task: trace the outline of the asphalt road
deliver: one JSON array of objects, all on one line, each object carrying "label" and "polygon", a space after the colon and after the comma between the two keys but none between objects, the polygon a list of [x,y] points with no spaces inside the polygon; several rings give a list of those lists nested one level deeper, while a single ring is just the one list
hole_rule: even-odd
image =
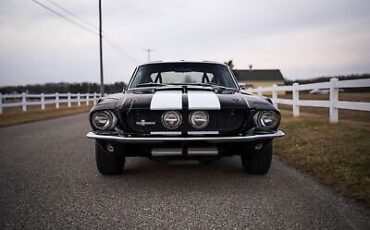
[{"label": "asphalt road", "polygon": [[370,229],[369,212],[354,204],[339,197],[328,189],[320,185],[311,178],[288,167],[274,157],[271,171],[266,176],[255,176],[243,174],[238,157],[221,160],[209,165],[168,164],[155,162],[142,158],[129,158],[126,163],[126,171],[124,175],[110,177],[100,175],[95,168],[94,151],[94,142],[84,137],[89,128],[86,113],[73,116],[4,128],[0,128],[0,229],[28,228],[53,229],[71,228],[86,229],[114,229],[118,228],[135,229],[295,229]]}]

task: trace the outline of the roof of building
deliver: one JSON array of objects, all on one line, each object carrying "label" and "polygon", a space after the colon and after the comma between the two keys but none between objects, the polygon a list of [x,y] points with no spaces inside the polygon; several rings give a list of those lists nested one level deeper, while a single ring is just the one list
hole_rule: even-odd
[{"label": "roof of building", "polygon": [[238,81],[284,81],[284,78],[282,74],[279,69],[251,69],[253,70],[247,69],[240,69],[238,70],[233,70],[234,73]]}]

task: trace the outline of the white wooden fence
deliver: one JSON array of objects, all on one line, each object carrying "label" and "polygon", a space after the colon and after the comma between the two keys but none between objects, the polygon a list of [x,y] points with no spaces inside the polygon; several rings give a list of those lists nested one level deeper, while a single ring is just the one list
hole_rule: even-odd
[{"label": "white wooden fence", "polygon": [[55,104],[55,108],[59,109],[61,103],[66,103],[68,107],[71,107],[72,103],[76,103],[80,107],[82,102],[87,105],[91,102],[95,103],[95,101],[101,96],[96,93],[83,93],[85,94],[77,93],[67,93],[61,94],[63,93],[47,94],[29,94],[25,93],[19,94],[0,94],[0,114],[2,114],[4,108],[21,107],[23,111],[27,111],[27,106],[35,106],[40,105],[41,110],[45,110],[45,105],[51,104]]},{"label": "white wooden fence", "polygon": [[[346,80],[339,81],[336,77],[327,82],[299,85],[297,82],[290,86],[280,86],[274,85],[271,87],[260,87],[256,89],[247,88],[247,92],[256,93],[259,95],[263,95],[264,92],[271,92],[273,102],[277,105],[280,104],[288,105],[292,105],[293,113],[295,117],[299,116],[299,107],[302,106],[320,107],[329,108],[330,122],[333,123],[338,123],[338,109],[344,109],[364,111],[370,111],[370,102],[339,101],[339,89],[346,88],[353,88],[370,87],[370,79]],[[329,89],[329,100],[299,100],[299,92],[302,91],[312,90],[313,89]],[[278,91],[292,91],[292,99],[286,99],[278,98]]]}]

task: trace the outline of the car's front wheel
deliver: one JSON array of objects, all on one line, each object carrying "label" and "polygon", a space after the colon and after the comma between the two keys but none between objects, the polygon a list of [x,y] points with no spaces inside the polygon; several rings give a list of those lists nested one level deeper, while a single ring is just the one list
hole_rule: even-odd
[{"label": "car's front wheel", "polygon": [[113,151],[111,152],[106,149],[108,148],[107,144],[96,141],[95,146],[96,163],[98,171],[102,174],[106,175],[110,175],[121,174],[123,171],[125,163],[125,157],[121,156],[120,156]]},{"label": "car's front wheel", "polygon": [[250,152],[246,154],[241,155],[241,159],[243,168],[246,173],[255,174],[260,174],[258,175],[266,174],[269,170],[271,165],[272,157],[272,141],[270,141],[266,144],[259,150],[254,149]]}]

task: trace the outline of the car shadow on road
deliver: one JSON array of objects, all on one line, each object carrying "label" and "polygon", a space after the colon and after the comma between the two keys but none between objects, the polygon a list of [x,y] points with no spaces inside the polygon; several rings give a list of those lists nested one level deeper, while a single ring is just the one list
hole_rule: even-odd
[{"label": "car shadow on road", "polygon": [[207,192],[223,190],[225,192],[234,192],[238,190],[253,189],[259,191],[271,183],[271,178],[274,174],[274,169],[264,176],[260,176],[247,174],[243,171],[241,166],[240,157],[225,158],[215,161],[210,164],[172,164],[165,162],[157,162],[144,158],[130,158],[127,160],[124,174],[112,177],[104,177],[106,184],[110,181],[115,184],[120,184],[125,190],[146,189],[152,192],[159,192],[168,191],[169,193],[177,191],[186,191],[190,192],[199,191],[205,191]]},{"label": "car shadow on road", "polygon": [[239,174],[243,173],[241,165],[239,161],[240,157],[230,157],[228,158],[224,158],[206,163],[201,161],[193,160],[152,160],[145,158],[129,158],[126,163],[125,170],[123,176],[132,175],[140,175],[150,173],[161,174],[174,173],[172,174],[183,173],[197,174],[208,173],[225,173],[223,172]]}]

